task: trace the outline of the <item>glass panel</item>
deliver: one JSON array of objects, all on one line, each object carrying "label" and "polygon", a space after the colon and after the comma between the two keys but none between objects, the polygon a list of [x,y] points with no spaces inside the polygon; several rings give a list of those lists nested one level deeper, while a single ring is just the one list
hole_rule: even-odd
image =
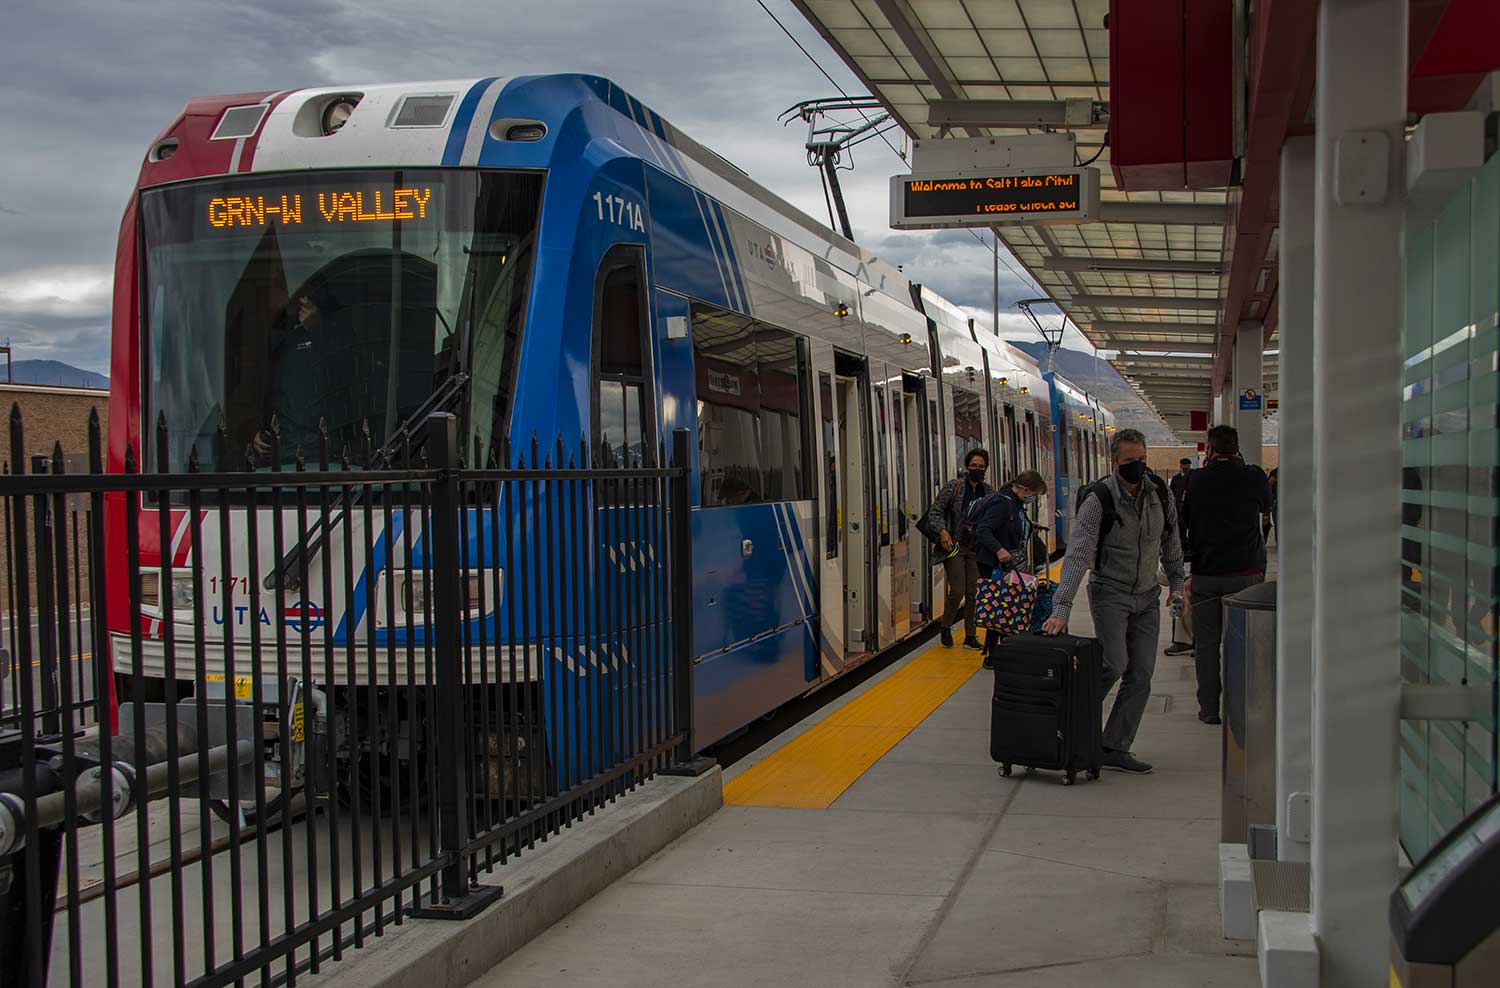
[{"label": "glass panel", "polygon": [[[1410,230],[1406,239],[1403,408],[1401,669],[1405,681],[1450,686],[1483,685],[1493,693],[1496,679],[1497,551],[1500,547],[1497,476],[1500,472],[1500,432],[1497,428],[1497,309],[1500,305],[1500,158],[1494,158],[1473,182],[1454,196],[1435,220]],[[1496,788],[1496,724],[1491,717],[1476,723],[1403,721],[1401,735],[1401,835],[1409,855],[1417,859]]]}]

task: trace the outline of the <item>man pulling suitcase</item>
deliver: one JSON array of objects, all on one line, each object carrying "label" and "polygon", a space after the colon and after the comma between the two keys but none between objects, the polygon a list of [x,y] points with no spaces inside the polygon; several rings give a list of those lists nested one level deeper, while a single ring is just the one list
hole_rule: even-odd
[{"label": "man pulling suitcase", "polygon": [[1053,614],[1042,627],[1045,635],[1066,633],[1072,604],[1086,571],[1093,570],[1089,585],[1090,610],[1103,656],[1103,692],[1119,681],[1120,688],[1103,733],[1103,766],[1139,775],[1151,772],[1153,766],[1133,756],[1131,749],[1149,698],[1160,627],[1158,565],[1167,572],[1173,616],[1183,610],[1184,565],[1175,507],[1164,483],[1146,468],[1147,447],[1144,435],[1133,428],[1115,432],[1110,444],[1113,473],[1082,490],[1053,605]]}]

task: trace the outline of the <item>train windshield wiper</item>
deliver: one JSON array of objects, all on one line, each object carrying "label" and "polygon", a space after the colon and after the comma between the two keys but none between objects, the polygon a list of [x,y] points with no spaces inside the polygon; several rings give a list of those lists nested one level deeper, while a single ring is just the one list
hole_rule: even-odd
[{"label": "train windshield wiper", "polygon": [[[341,493],[329,508],[338,511],[338,516],[322,514],[308,531],[305,539],[295,541],[276,566],[264,579],[263,586],[269,590],[279,585],[291,591],[301,590],[299,574],[305,558],[316,552],[325,542],[333,526],[359,502],[361,486]],[[397,427],[380,447],[371,454],[366,468],[375,468],[375,464],[389,460],[394,453],[419,438],[419,432],[429,415],[443,410],[462,392],[468,380],[468,374],[458,372],[443,381],[421,405]]]}]

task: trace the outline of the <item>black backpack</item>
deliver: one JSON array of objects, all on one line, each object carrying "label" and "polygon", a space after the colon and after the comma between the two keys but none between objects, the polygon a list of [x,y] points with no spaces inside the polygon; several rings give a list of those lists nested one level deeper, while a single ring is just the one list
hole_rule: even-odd
[{"label": "black backpack", "polygon": [[[1074,518],[1076,519],[1087,497],[1092,494],[1099,499],[1101,510],[1101,519],[1096,547],[1094,566],[1096,570],[1102,559],[1102,551],[1105,538],[1119,519],[1111,490],[1103,479],[1085,485],[1078,490],[1075,496],[1075,511]],[[1145,475],[1155,487],[1165,514],[1168,495],[1167,484],[1153,472],[1148,471]]]},{"label": "black backpack", "polygon": [[1002,491],[994,490],[972,501],[960,522],[956,538],[957,544],[966,549],[975,545],[977,541],[977,522],[994,499],[1002,496]]}]

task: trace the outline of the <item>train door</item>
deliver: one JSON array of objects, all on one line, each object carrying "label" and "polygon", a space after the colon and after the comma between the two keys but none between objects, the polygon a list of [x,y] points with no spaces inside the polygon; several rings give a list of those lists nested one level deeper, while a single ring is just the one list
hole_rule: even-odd
[{"label": "train door", "polygon": [[[931,460],[932,471],[929,478],[929,504],[944,483],[954,475],[956,468],[950,461],[954,420],[953,389],[938,379],[928,383],[928,398],[933,450]],[[946,596],[946,572],[939,557],[929,549],[931,596],[934,618],[936,607]]]},{"label": "train door", "polygon": [[[935,424],[929,425],[926,418],[929,410],[927,390],[931,380],[905,374],[903,381],[902,406],[902,433],[904,437],[904,479],[905,516],[908,538],[907,572],[909,591],[907,629],[922,626],[930,613],[930,580],[925,577],[929,570],[926,539],[917,532],[915,524],[927,507],[932,495],[927,478],[932,475],[929,460],[931,445],[930,439],[936,434]],[[935,411],[935,401],[930,405]]]},{"label": "train door", "polygon": [[871,612],[871,481],[873,472],[870,468],[872,443],[868,439],[870,417],[868,377],[864,359],[836,351],[835,357],[834,400],[837,450],[835,468],[841,480],[839,494],[843,512],[842,541],[838,583],[843,589],[842,609],[845,628],[844,647],[846,656],[855,656],[872,650],[874,646]]},{"label": "train door", "polygon": [[891,388],[883,364],[873,364],[870,369],[879,382],[873,385],[873,424],[874,456],[871,464],[874,471],[875,523],[873,534],[876,587],[875,601],[876,615],[876,647],[883,647],[895,639],[894,615],[899,588],[896,576],[899,552],[897,542],[897,517],[900,508],[895,497],[893,461],[894,457],[892,399]]},{"label": "train door", "polygon": [[841,416],[836,397],[833,349],[825,344],[813,343],[812,354],[817,421],[815,462],[819,465],[815,482],[817,496],[816,525],[818,549],[820,636],[820,670],[823,676],[833,675],[845,666],[846,615],[844,565],[846,544],[842,458],[840,450]]},{"label": "train door", "polygon": [[910,482],[911,443],[919,440],[915,437],[909,438],[907,407],[911,402],[905,390],[905,376],[891,378],[890,391],[892,432],[891,439],[893,487],[894,498],[892,506],[892,625],[895,638],[900,639],[910,632],[911,625],[912,601],[917,594],[912,575],[912,560],[918,551],[916,533],[911,519],[913,487]]}]

